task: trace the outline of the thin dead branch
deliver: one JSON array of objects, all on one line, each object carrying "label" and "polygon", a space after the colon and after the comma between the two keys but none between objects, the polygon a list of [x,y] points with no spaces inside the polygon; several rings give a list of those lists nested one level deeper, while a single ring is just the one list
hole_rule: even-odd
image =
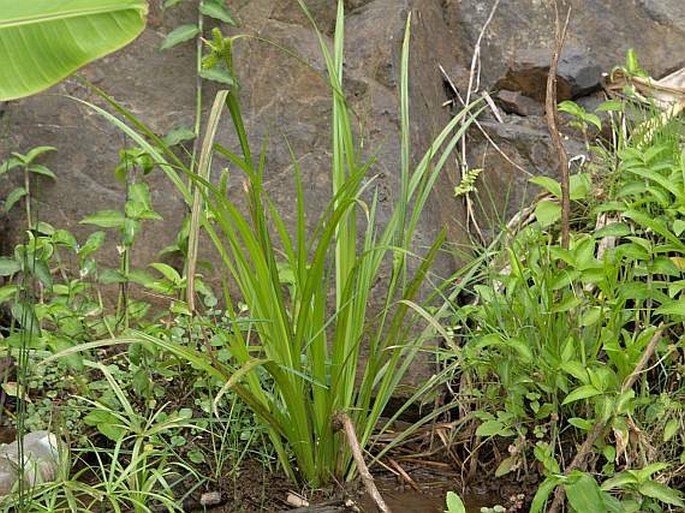
[{"label": "thin dead branch", "polygon": [[333,417],[333,426],[335,430],[343,432],[346,438],[352,453],[353,458],[359,471],[362,481],[370,496],[377,506],[381,513],[391,513],[390,509],[387,505],[379,492],[364,460],[361,447],[358,441],[355,428],[349,416],[343,412],[337,412]]},{"label": "thin dead branch", "polygon": [[561,174],[561,199],[562,207],[561,230],[561,247],[567,250],[569,243],[570,219],[569,168],[568,157],[562,142],[558,127],[557,98],[557,75],[559,59],[561,54],[572,9],[568,8],[565,21],[562,27],[560,22],[558,8],[555,1],[555,42],[546,87],[545,112],[548,128],[553,145],[558,155]]},{"label": "thin dead branch", "polygon": [[[468,105],[471,101],[472,95],[478,92],[480,85],[480,76],[481,68],[480,64],[481,44],[487,28],[492,20],[501,0],[496,0],[485,22],[482,27],[473,49],[472,58],[469,75],[469,80],[467,89],[464,100],[464,106]],[[475,215],[475,211],[472,199],[469,194],[464,194],[467,218],[467,227],[472,225],[481,241],[486,241]],[[466,137],[462,137],[461,142],[461,154],[460,177],[463,181],[468,171],[466,144]]]},{"label": "thin dead branch", "polygon": [[397,472],[402,480],[406,483],[415,491],[420,493],[421,491],[418,485],[397,461],[391,458],[388,459],[390,464]]},{"label": "thin dead branch", "polygon": [[[476,127],[481,133],[487,141],[495,150],[499,154],[513,167],[527,176],[531,177],[535,176],[531,172],[521,166],[511,159],[495,142],[482,125],[476,118],[472,121]],[[443,65],[438,65],[439,69],[445,80],[453,93],[455,98],[458,99],[462,108],[467,105],[456,86],[442,66]],[[498,110],[493,110],[493,114],[500,124],[503,122],[501,115]],[[455,100],[449,100],[447,104],[453,104]],[[488,105],[491,105],[488,100]]]}]

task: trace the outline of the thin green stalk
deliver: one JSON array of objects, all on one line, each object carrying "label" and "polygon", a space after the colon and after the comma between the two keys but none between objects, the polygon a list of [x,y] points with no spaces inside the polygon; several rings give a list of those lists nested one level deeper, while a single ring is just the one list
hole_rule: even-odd
[{"label": "thin green stalk", "polygon": [[24,177],[24,186],[26,194],[24,199],[27,225],[27,230],[32,230],[33,228],[31,206],[31,197],[30,177],[29,164],[24,164],[23,169]]}]

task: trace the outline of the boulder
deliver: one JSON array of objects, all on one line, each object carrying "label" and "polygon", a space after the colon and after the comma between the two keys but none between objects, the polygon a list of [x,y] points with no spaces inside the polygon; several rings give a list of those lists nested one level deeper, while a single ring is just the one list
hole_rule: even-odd
[{"label": "boulder", "polygon": [[[444,103],[453,98],[438,67],[443,67],[462,93],[469,80],[472,52],[494,0],[347,0],[345,90],[356,117],[354,121],[364,139],[366,157],[375,156],[380,220],[385,221],[398,188],[399,152],[398,84],[399,58],[406,14],[412,11],[411,95],[412,162],[416,162],[451,115]],[[294,189],[293,168],[288,143],[301,166],[310,219],[326,205],[330,192],[330,92],[323,77],[324,68],[314,31],[294,0],[255,0],[230,4],[242,26],[237,30],[257,37],[238,40],[235,56],[246,123],[255,149],[268,137],[265,185],[275,203],[292,225]],[[75,232],[81,241],[93,230],[78,223],[84,216],[100,209],[122,209],[125,193],[113,174],[120,147],[132,143],[88,108],[67,97],[72,95],[95,102],[97,98],[72,78],[44,93],[0,107],[0,161],[14,151],[24,152],[36,145],[52,145],[59,149],[40,160],[57,174],[56,182],[36,180],[36,208],[42,220]],[[196,77],[192,43],[161,53],[158,44],[174,27],[196,20],[196,2],[184,2],[179,9],[162,10],[162,0],[152,0],[148,28],[132,45],[85,68],[82,74],[120,101],[159,134],[193,123]],[[566,46],[593,58],[578,68],[594,72],[622,62],[627,48],[635,48],[646,70],[658,77],[679,66],[685,41],[685,29],[680,1],[569,0],[573,14]],[[481,90],[488,90],[515,65],[516,56],[534,50],[540,53],[537,82],[544,76],[544,54],[553,45],[553,12],[547,2],[536,0],[501,2],[482,40],[479,73]],[[149,177],[153,205],[165,222],[148,222],[133,253],[133,266],[143,266],[157,258],[157,252],[175,240],[186,208],[162,173],[154,171]],[[452,195],[458,176],[454,158],[438,183],[417,234],[417,250],[427,247],[441,227],[447,227],[450,243],[464,242],[464,207]],[[485,124],[514,162],[533,173],[555,173],[556,161],[546,139],[544,123],[521,126],[514,119],[514,128]],[[510,188],[516,196],[526,187],[526,179],[484,140],[471,135],[468,160],[476,167],[487,167],[481,180],[489,180],[498,197],[491,208],[501,216],[504,206],[501,192]],[[306,1],[330,45],[336,5],[330,0]],[[10,240],[4,232],[1,245],[6,249],[23,237],[20,208],[12,210]],[[116,234],[111,233],[104,255],[106,265],[117,266]],[[224,118],[218,142],[229,147],[236,147],[229,120]],[[510,112],[536,117],[536,108],[517,97]],[[453,257],[443,255],[436,272],[445,277],[459,264]],[[569,86],[571,96],[589,88],[585,74],[578,73]],[[243,188],[236,177],[229,185],[233,199],[239,203]],[[206,115],[216,86],[206,85],[202,110]],[[5,175],[0,183],[0,199],[15,186]],[[294,51],[297,60],[262,38]],[[523,197],[515,196],[509,209],[518,207]],[[425,366],[423,376],[433,371]]]},{"label": "boulder", "polygon": [[[588,55],[605,71],[624,62],[627,49],[634,47],[642,64],[652,76],[659,77],[683,64],[682,48],[685,43],[685,16],[681,0],[639,0],[628,2],[624,0],[568,0],[559,2],[561,17],[565,15],[567,6],[571,8],[571,16],[565,46],[578,48]],[[552,48],[554,44],[554,11],[550,3],[539,0],[500,1],[481,45],[481,68],[482,80],[488,87],[502,77],[519,52],[537,48]],[[466,0],[460,1],[449,0],[445,2],[444,16],[447,24],[456,34],[455,48],[460,52],[460,62],[469,61],[471,50],[495,1]]]},{"label": "boulder", "polygon": [[[549,49],[528,49],[516,54],[504,77],[497,81],[494,88],[508,91],[519,92],[523,95],[543,103],[546,95],[546,84],[553,52]],[[566,48],[562,51],[559,61],[557,75],[557,101],[570,100],[592,93],[600,88],[602,67],[588,55],[580,50],[573,48]]]}]

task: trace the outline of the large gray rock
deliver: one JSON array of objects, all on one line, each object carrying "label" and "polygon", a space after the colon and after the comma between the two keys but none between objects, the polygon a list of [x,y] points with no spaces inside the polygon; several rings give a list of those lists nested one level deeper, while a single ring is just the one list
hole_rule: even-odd
[{"label": "large gray rock", "polygon": [[[406,12],[413,11],[411,68],[412,156],[414,163],[450,117],[443,103],[449,99],[437,66],[441,65],[463,92],[475,42],[494,0],[347,0],[346,90],[368,153],[379,158],[375,169],[381,194],[380,221],[386,220],[398,187],[399,152],[398,85],[399,57]],[[244,32],[265,38],[294,51],[302,60],[290,57],[274,46],[255,39],[240,39],[236,56],[246,123],[256,149],[265,136],[269,137],[265,186],[288,223],[293,221],[294,184],[291,159],[285,140],[290,144],[303,171],[306,200],[312,215],[320,212],[329,199],[330,94],[322,75],[324,68],[315,35],[295,0],[253,0],[231,4]],[[77,223],[96,209],[122,208],[125,194],[113,175],[120,146],[131,143],[91,110],[64,96],[70,94],[96,102],[95,96],[71,79],[45,93],[5,105],[0,112],[0,161],[13,150],[24,151],[35,145],[53,145],[59,149],[42,161],[57,173],[58,180],[37,182],[38,208],[41,218],[83,236],[92,230]],[[194,21],[194,2],[185,2],[180,10],[161,11],[161,0],[153,0],[148,28],[131,46],[84,69],[84,75],[114,96],[157,132],[164,133],[177,126],[192,126],[195,93],[194,48],[190,44],[162,54],[157,48],[164,35],[180,24]],[[644,67],[655,77],[678,66],[685,40],[680,1],[572,0],[573,14],[567,45],[582,49],[606,70],[623,60],[626,49],[635,47]],[[535,48],[550,48],[553,41],[553,13],[548,3],[540,0],[502,0],[482,43],[481,87],[489,89],[505,72],[517,52]],[[186,209],[162,173],[156,171],[149,177],[154,207],[164,216],[164,223],[148,223],[133,256],[135,265],[144,265],[156,258],[157,250],[173,242]],[[458,178],[453,159],[437,186],[416,239],[417,249],[428,246],[439,229],[446,226],[452,243],[464,241],[462,204],[451,196]],[[544,125],[537,125],[533,135],[519,134],[502,142],[505,151],[511,148],[522,153],[511,157],[524,167],[531,165],[525,155],[535,158],[534,172],[554,172],[555,161],[544,141]],[[487,168],[482,177],[500,192],[506,183],[520,190],[526,180],[514,177],[506,163],[500,166],[492,149],[477,139],[470,142],[472,164]],[[334,24],[335,3],[330,0],[309,0],[307,4],[330,43]],[[218,142],[236,147],[228,119],[224,119]],[[437,269],[444,276],[456,267],[454,260],[445,256]],[[116,265],[118,254],[112,237],[106,253],[110,265]],[[230,183],[236,202],[243,192],[239,179]],[[22,236],[17,208],[13,220],[15,240]],[[204,113],[211,101],[213,86],[206,87]],[[0,198],[12,184],[0,183]]]},{"label": "large gray rock", "polygon": [[[685,14],[680,0],[568,0],[559,3],[561,15],[565,15],[567,5],[572,8],[566,46],[583,50],[606,71],[623,62],[628,48],[635,48],[643,66],[656,78],[683,64],[682,48],[685,43]],[[539,0],[501,0],[482,45],[482,73],[486,84],[492,84],[504,74],[518,52],[534,48],[552,48],[554,41],[554,11],[550,2]],[[495,0],[448,0],[445,4],[445,16],[449,26],[459,34],[459,48],[468,51],[475,42]]]}]

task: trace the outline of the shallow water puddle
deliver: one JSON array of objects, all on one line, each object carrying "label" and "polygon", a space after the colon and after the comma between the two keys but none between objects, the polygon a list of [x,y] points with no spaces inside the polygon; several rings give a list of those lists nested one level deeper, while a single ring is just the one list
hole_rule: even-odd
[{"label": "shallow water puddle", "polygon": [[[445,510],[445,493],[440,490],[435,490],[435,495],[431,491],[420,493],[410,490],[411,491],[393,492],[385,493],[381,492],[388,506],[393,512],[404,513],[443,513]],[[485,505],[483,498],[466,496],[464,499],[467,513],[479,513],[482,506]],[[367,496],[360,503],[366,513],[375,513],[377,508]]]}]

